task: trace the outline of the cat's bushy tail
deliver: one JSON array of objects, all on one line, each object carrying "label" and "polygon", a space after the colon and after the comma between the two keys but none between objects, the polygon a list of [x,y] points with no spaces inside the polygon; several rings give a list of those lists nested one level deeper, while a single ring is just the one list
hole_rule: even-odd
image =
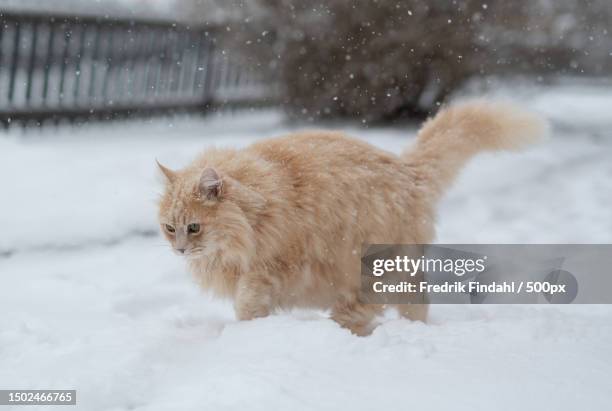
[{"label": "cat's bushy tail", "polygon": [[425,185],[432,190],[432,194],[440,195],[446,190],[460,170],[470,158],[482,151],[507,150],[518,150],[545,137],[548,132],[548,123],[538,116],[505,103],[477,101],[471,101],[444,109],[426,122],[418,133],[416,145],[401,154],[410,167],[414,169],[419,184]]}]

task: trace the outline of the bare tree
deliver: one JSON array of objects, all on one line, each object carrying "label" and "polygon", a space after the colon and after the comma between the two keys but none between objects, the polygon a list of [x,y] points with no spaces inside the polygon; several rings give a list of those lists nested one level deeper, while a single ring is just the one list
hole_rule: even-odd
[{"label": "bare tree", "polygon": [[350,117],[369,121],[427,114],[435,110],[448,94],[473,75],[518,73],[602,73],[611,58],[608,28],[612,15],[612,4],[607,0],[513,0],[469,0],[461,1],[431,0],[375,0],[366,2],[354,0],[327,0],[323,2],[280,0],[218,1],[221,7],[231,8],[233,15],[228,27],[232,31],[230,48],[247,57],[250,64],[273,76],[270,80],[281,85],[284,105],[292,115],[312,119],[324,117]]},{"label": "bare tree", "polygon": [[[241,31],[240,41],[243,47],[252,50],[261,65],[266,62],[275,69],[282,86],[286,105],[292,114],[310,118],[343,116],[371,120],[393,118],[404,115],[420,115],[430,112],[452,90],[479,67],[481,50],[476,43],[476,23],[485,17],[479,2],[469,0],[454,4],[444,1],[409,0],[400,2],[385,0],[370,2],[335,0],[317,3],[282,0],[260,0],[250,3],[245,13],[250,19],[249,24],[240,21],[236,28]],[[272,44],[266,50],[257,44]]]}]

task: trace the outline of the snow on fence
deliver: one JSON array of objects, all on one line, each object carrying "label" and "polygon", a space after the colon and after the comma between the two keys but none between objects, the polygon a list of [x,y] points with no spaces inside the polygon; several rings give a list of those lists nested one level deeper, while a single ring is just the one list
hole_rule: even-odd
[{"label": "snow on fence", "polygon": [[40,125],[48,121],[85,121],[89,119],[113,119],[119,117],[181,111],[204,111],[213,107],[233,107],[270,102],[272,97],[257,72],[230,59],[216,47],[219,37],[224,32],[213,27],[195,26],[173,22],[132,20],[108,17],[56,15],[0,11],[0,123],[7,126],[15,122]]}]

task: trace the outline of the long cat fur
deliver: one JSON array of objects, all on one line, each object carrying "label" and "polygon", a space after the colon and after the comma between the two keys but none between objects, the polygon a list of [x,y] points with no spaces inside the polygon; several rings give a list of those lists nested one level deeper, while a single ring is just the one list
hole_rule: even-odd
[{"label": "long cat fur", "polygon": [[[258,142],[244,149],[209,149],[184,169],[174,171],[159,165],[166,178],[165,192],[160,200],[159,219],[164,234],[173,247],[183,249],[189,269],[201,285],[218,295],[233,299],[237,319],[246,320],[269,315],[275,308],[312,307],[330,309],[332,318],[359,336],[371,332],[371,321],[382,309],[381,305],[361,303],[359,297],[361,244],[366,243],[431,243],[434,239],[435,206],[464,164],[477,153],[487,150],[519,149],[546,134],[546,123],[536,116],[502,103],[469,102],[443,110],[423,125],[414,146],[397,156],[340,133],[327,131],[303,132]],[[428,309],[426,304],[397,305],[401,314],[409,319],[425,321]],[[201,224],[201,232],[188,235],[186,226],[192,223]],[[175,228],[175,234],[165,230],[167,224]]]}]

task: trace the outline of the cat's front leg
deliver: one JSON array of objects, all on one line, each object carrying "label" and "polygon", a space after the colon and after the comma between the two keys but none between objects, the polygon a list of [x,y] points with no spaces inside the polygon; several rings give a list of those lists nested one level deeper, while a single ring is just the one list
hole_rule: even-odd
[{"label": "cat's front leg", "polygon": [[265,275],[257,274],[243,274],[238,280],[236,296],[234,302],[234,308],[236,313],[236,317],[240,320],[250,320],[255,318],[264,317],[269,315],[274,305],[274,290],[271,282]]}]

